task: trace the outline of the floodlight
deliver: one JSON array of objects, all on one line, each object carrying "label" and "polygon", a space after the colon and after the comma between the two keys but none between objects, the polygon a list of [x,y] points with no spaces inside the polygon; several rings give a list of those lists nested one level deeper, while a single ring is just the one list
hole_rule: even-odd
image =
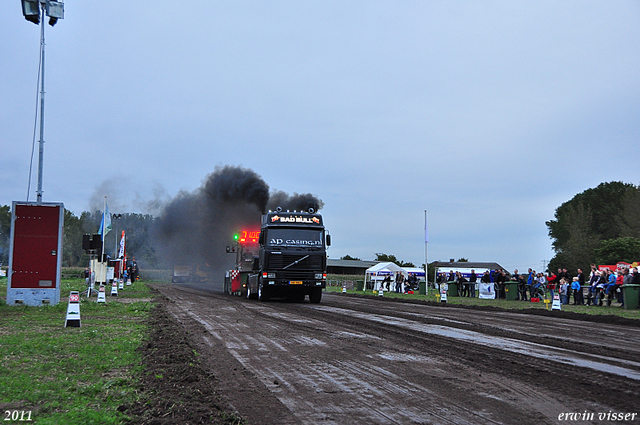
[{"label": "floodlight", "polygon": [[54,26],[58,19],[64,19],[64,3],[53,0],[47,0],[46,3],[46,15],[50,17],[49,24],[52,26]]},{"label": "floodlight", "polygon": [[22,0],[22,11],[25,19],[36,24],[40,24],[40,19],[39,0]]},{"label": "floodlight", "polygon": [[45,14],[50,18],[49,23],[52,27],[56,24],[58,19],[64,19],[64,6],[63,2],[54,0],[21,0],[23,14],[25,19],[36,24],[40,24],[40,5],[43,4],[45,9]]}]

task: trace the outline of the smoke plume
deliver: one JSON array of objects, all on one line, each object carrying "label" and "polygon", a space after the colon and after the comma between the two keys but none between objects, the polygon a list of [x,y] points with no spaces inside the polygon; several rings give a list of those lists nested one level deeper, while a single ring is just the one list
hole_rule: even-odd
[{"label": "smoke plume", "polygon": [[173,199],[166,204],[156,223],[157,238],[162,256],[167,263],[177,265],[204,266],[215,276],[224,277],[224,271],[233,267],[236,256],[226,253],[226,246],[231,245],[234,233],[244,229],[259,229],[261,213],[266,212],[267,208],[274,209],[279,206],[286,210],[307,210],[313,207],[316,211],[323,207],[323,202],[311,194],[296,194],[291,196],[281,191],[277,191],[270,195],[267,183],[256,173],[249,169],[227,165],[223,167],[216,167],[215,171],[207,176],[201,187],[193,192],[181,192]]}]

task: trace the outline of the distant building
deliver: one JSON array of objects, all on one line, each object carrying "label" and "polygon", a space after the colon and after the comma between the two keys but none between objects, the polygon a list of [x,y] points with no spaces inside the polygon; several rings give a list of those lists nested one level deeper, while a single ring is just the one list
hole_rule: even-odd
[{"label": "distant building", "polygon": [[338,259],[327,259],[327,273],[331,274],[354,275],[360,275],[364,276],[367,269],[379,263],[379,261],[346,260]]},{"label": "distant building", "polygon": [[495,262],[445,262],[435,261],[429,265],[441,269],[447,269],[456,271],[456,269],[473,269],[477,272],[479,271],[483,272],[486,270],[506,269],[497,263]]}]

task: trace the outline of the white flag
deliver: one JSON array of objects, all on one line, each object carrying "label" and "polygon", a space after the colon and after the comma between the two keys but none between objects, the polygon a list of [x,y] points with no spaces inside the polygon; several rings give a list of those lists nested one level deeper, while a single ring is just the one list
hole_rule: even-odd
[{"label": "white flag", "polygon": [[118,254],[118,258],[124,258],[125,248],[125,232],[123,229],[120,244],[120,246]]}]

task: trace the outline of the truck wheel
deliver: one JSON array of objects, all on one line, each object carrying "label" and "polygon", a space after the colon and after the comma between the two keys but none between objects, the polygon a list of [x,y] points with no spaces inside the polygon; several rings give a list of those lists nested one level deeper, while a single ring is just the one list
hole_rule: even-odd
[{"label": "truck wheel", "polygon": [[267,301],[269,300],[269,296],[268,292],[264,289],[262,285],[260,284],[258,288],[258,299],[261,301]]},{"label": "truck wheel", "polygon": [[309,299],[310,303],[320,303],[322,296],[322,288],[315,288],[309,295]]}]

